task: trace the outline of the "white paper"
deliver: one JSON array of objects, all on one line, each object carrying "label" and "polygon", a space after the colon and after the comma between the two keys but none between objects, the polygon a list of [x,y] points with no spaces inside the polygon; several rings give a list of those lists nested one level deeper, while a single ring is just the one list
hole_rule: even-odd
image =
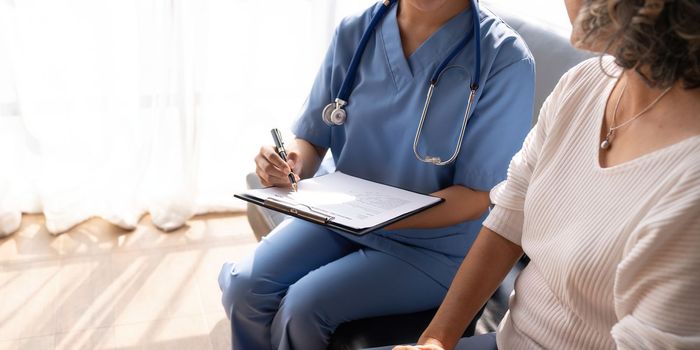
[{"label": "white paper", "polygon": [[337,172],[330,174],[300,181],[297,193],[290,189],[274,187],[249,190],[244,193],[262,200],[271,199],[302,211],[333,217],[332,222],[356,229],[362,229],[375,226],[402,215],[427,206],[441,200],[436,197],[421,194],[369,181],[341,173]]}]

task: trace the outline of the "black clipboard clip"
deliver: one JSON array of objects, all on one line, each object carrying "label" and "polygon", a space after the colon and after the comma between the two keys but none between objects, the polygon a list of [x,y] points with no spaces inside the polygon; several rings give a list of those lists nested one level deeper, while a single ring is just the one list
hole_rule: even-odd
[{"label": "black clipboard clip", "polygon": [[[272,209],[291,214],[296,215],[309,220],[316,223],[322,224],[326,224],[333,221],[334,217],[333,216],[329,216],[318,213],[313,213],[314,209],[304,204],[298,203],[294,204],[285,202],[285,201],[270,197],[264,200],[263,205],[268,207]],[[294,207],[296,205],[307,207],[309,211],[300,210]]]}]

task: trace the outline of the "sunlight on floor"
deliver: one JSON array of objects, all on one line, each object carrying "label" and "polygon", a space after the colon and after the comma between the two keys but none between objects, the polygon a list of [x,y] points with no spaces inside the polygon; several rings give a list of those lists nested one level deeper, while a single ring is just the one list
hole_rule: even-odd
[{"label": "sunlight on floor", "polygon": [[123,231],[97,219],[91,220],[58,237],[51,236],[44,228],[41,215],[24,216],[22,229],[11,237],[0,240],[0,350],[14,349],[230,349],[228,323],[219,302],[220,294],[216,279],[221,264],[228,260],[236,261],[253,252],[256,242],[244,215],[210,215],[190,220],[187,227],[170,233],[163,233],[154,228],[146,216],[135,231]]}]

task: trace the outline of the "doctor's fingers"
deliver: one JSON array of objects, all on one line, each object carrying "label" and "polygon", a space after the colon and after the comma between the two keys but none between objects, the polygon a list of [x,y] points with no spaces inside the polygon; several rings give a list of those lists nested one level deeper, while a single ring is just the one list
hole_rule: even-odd
[{"label": "doctor's fingers", "polygon": [[266,187],[272,186],[281,187],[292,187],[288,176],[286,175],[282,177],[278,176],[273,176],[267,173],[260,168],[256,168],[256,173],[262,185]]},{"label": "doctor's fingers", "polygon": [[294,151],[289,152],[287,159],[289,160],[287,162],[290,167],[292,171],[295,175],[300,174],[302,170],[302,164],[303,166],[302,158],[299,153],[298,153]]},{"label": "doctor's fingers", "polygon": [[[291,185],[288,178],[289,170],[289,165],[285,162],[275,153],[271,155],[261,148],[261,152],[255,157],[256,168],[256,172],[262,184],[266,186],[286,186]],[[277,164],[281,165],[282,169],[272,163],[275,157],[279,158]],[[271,159],[266,158],[266,155],[270,157]]]},{"label": "doctor's fingers", "polygon": [[273,146],[262,146],[259,153],[256,159],[256,165],[263,170],[274,176],[286,176],[292,170],[289,164],[283,160],[279,154],[278,155]]}]

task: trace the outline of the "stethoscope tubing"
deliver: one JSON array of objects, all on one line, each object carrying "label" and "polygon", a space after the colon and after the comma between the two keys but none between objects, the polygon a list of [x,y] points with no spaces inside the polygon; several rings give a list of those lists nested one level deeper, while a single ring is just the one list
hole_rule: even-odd
[{"label": "stethoscope tubing", "polygon": [[414,154],[417,159],[423,162],[441,166],[447,165],[455,161],[460,152],[463,139],[465,135],[468,122],[472,114],[470,111],[472,109],[477,90],[471,87],[470,88],[469,96],[467,106],[465,110],[459,136],[456,147],[449,159],[444,161],[440,157],[432,156],[421,156],[418,151],[418,146],[422,132],[424,123],[428,112],[434,89],[437,84],[430,84],[417,130],[414,138],[413,149]]},{"label": "stethoscope tubing", "polygon": [[479,24],[478,13],[479,11],[475,0],[470,0],[472,7],[473,30],[466,35],[453,49],[447,57],[447,58],[442,61],[433,74],[430,80],[430,84],[436,84],[437,82],[449,63],[464,49],[469,41],[474,37],[475,43],[475,67],[473,75],[473,79],[470,88],[475,90],[478,89],[480,81],[481,53],[480,22]]},{"label": "stethoscope tubing", "polygon": [[348,72],[343,82],[336,98],[341,100],[347,103],[350,94],[350,90],[355,80],[358,67],[370,37],[374,32],[378,23],[386,14],[393,4],[394,4],[399,0],[384,0],[382,5],[373,16],[367,29],[363,34],[357,48],[354,53],[349,66]]}]

